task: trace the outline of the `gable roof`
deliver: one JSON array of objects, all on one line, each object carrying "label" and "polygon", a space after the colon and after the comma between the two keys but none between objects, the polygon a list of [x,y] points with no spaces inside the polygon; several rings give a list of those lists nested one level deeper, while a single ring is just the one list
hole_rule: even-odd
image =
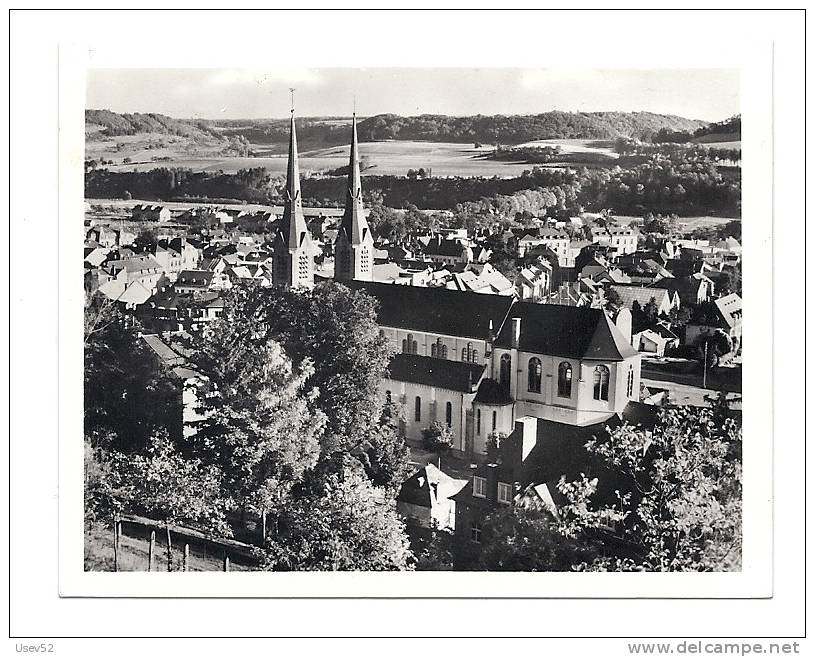
[{"label": "gable roof", "polygon": [[[510,318],[521,318],[519,350],[576,359],[589,359],[619,361],[638,354],[627,342],[621,332],[611,322],[603,310],[593,308],[523,302],[516,302],[510,313]],[[512,321],[506,321],[495,342],[497,347],[510,348],[512,341]]]},{"label": "gable roof", "polygon": [[177,284],[187,286],[196,285],[194,286],[206,287],[210,285],[214,276],[214,272],[201,270],[184,270],[178,274],[177,280]]},{"label": "gable roof", "polygon": [[742,300],[740,296],[734,293],[731,293],[715,300],[714,303],[722,318],[729,328],[736,326],[742,322]]},{"label": "gable roof", "polygon": [[448,475],[432,464],[427,464],[415,473],[404,482],[397,497],[397,501],[426,507],[430,507],[458,493],[467,483],[467,479],[456,479]]},{"label": "gable roof", "polygon": [[499,330],[506,318],[514,299],[510,297],[469,293],[445,289],[349,280],[345,285],[354,290],[364,291],[379,301],[377,313],[379,325],[400,329],[487,340],[491,321],[495,331]]},{"label": "gable roof", "polygon": [[671,302],[668,290],[664,288],[649,288],[637,286],[612,285],[608,286],[618,294],[624,306],[630,309],[636,300],[642,308],[648,304],[653,297],[658,308],[667,303],[669,306]]},{"label": "gable roof", "polygon": [[461,257],[467,247],[459,242],[454,240],[431,240],[427,245],[424,251],[425,255],[436,255],[450,257]]},{"label": "gable roof", "polygon": [[388,368],[388,378],[395,380],[447,389],[467,393],[473,393],[487,366],[479,364],[421,356],[413,354],[396,354],[392,359]]}]

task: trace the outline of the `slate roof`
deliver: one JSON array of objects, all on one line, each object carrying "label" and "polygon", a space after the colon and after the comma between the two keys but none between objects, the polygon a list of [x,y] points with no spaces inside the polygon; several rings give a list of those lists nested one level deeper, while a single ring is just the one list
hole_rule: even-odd
[{"label": "slate roof", "polygon": [[[617,328],[613,326],[603,310],[598,309],[550,304],[538,304],[526,302],[516,302],[510,313],[510,318],[521,318],[519,350],[576,359],[591,359],[611,361],[619,361],[637,354]],[[497,347],[510,348],[512,336],[512,323],[509,318],[504,324],[495,343]]]},{"label": "slate roof", "polygon": [[506,405],[512,403],[513,399],[507,389],[498,382],[490,378],[484,378],[480,384],[474,402],[492,405]]},{"label": "slate roof", "polygon": [[434,240],[429,242],[424,251],[425,255],[437,255],[449,257],[461,257],[467,247],[456,241],[452,240],[444,240],[436,241]]},{"label": "slate roof", "polygon": [[180,379],[185,380],[200,376],[200,373],[190,368],[187,358],[165,342],[158,335],[152,334],[144,334],[141,336],[144,341],[155,353],[166,366]]},{"label": "slate roof", "polygon": [[473,393],[486,368],[485,365],[421,356],[413,354],[396,354],[391,360],[388,370],[388,378],[395,380],[441,388],[467,393]]},{"label": "slate roof", "polygon": [[625,307],[630,309],[636,300],[642,308],[648,304],[653,297],[658,308],[660,308],[663,304],[670,305],[670,298],[668,290],[661,288],[648,288],[636,286],[610,285],[610,288],[614,290],[619,296]]},{"label": "slate roof", "polygon": [[491,320],[496,332],[502,326],[513,302],[513,297],[478,294],[443,289],[360,281],[349,281],[346,285],[352,289],[364,291],[378,300],[378,322],[381,326],[454,336],[487,339]]},{"label": "slate roof", "polygon": [[214,272],[201,270],[185,270],[179,273],[177,280],[177,285],[190,286],[208,287],[212,282],[214,276]]}]

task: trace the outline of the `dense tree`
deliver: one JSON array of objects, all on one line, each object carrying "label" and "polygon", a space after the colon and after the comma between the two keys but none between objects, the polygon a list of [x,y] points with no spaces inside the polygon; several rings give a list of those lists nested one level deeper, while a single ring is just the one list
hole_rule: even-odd
[{"label": "dense tree", "polygon": [[194,357],[197,367],[206,378],[199,388],[200,412],[206,417],[196,425],[197,431],[188,441],[187,451],[222,470],[224,487],[236,507],[258,514],[279,502],[306,471],[314,467],[318,458],[326,418],[315,406],[318,390],[305,388],[314,368],[307,358],[295,368],[280,345],[268,338],[259,338],[251,333],[251,324],[237,322],[228,312],[199,343]]},{"label": "dense tree", "polygon": [[[230,364],[236,380],[250,385],[261,370],[257,359],[262,357],[261,349],[271,341],[279,343],[293,363],[309,362],[313,372],[304,382],[302,393],[310,398],[309,406],[320,411],[325,420],[325,430],[320,433],[321,454],[328,460],[333,453],[354,454],[366,465],[366,471],[379,484],[390,490],[399,482],[408,457],[402,439],[396,435],[390,420],[383,416],[383,401],[379,388],[393,352],[387,338],[379,334],[374,299],[361,292],[355,292],[340,284],[324,283],[311,290],[288,290],[280,288],[235,288],[227,295],[224,317],[217,325],[221,333],[207,339],[216,361]],[[204,372],[212,368],[202,362]]]},{"label": "dense tree", "polygon": [[172,375],[158,357],[137,334],[138,327],[132,318],[123,314],[114,302],[97,293],[86,300],[84,336],[84,411],[85,433],[91,440],[94,448],[103,444],[122,451],[138,451],[146,446],[151,435],[162,428],[175,438],[181,434],[182,426],[180,381]]},{"label": "dense tree", "polygon": [[313,570],[329,571],[348,570],[407,570],[413,568],[413,558],[403,524],[396,511],[394,501],[383,491],[373,486],[365,476],[351,469],[347,469],[340,473],[333,473],[321,481],[315,490],[304,490],[288,497],[274,512],[273,530],[262,552],[265,569],[282,571]]},{"label": "dense tree", "polygon": [[584,539],[578,540],[559,531],[557,523],[548,512],[540,508],[509,507],[497,510],[487,517],[483,525],[482,546],[478,562],[479,569],[494,571],[519,571],[526,572],[549,571],[570,571],[581,564],[595,560],[600,541]]},{"label": "dense tree", "polygon": [[425,449],[441,454],[445,453],[451,449],[453,445],[453,435],[451,427],[442,422],[436,421],[422,430],[422,444]]},{"label": "dense tree", "polygon": [[168,570],[172,570],[172,543],[170,525],[179,523],[185,526],[197,528],[212,536],[231,536],[232,532],[227,520],[226,513],[229,507],[229,500],[223,497],[221,474],[217,467],[207,466],[197,459],[186,457],[179,453],[172,440],[165,434],[158,434],[152,437],[145,454],[113,454],[111,467],[108,472],[109,484],[119,510],[130,513],[136,513],[163,522],[165,527]]},{"label": "dense tree", "polygon": [[568,482],[562,478],[558,488],[568,501],[562,509],[559,531],[570,538],[595,540],[598,536],[608,536],[608,527],[616,527],[612,538],[605,540],[605,554],[586,564],[583,568],[592,570],[711,571],[739,569],[741,561],[741,430],[732,419],[717,418],[711,409],[681,407],[661,410],[659,420],[652,431],[625,424],[610,431],[608,438],[592,440],[586,447],[603,465],[626,483],[611,500],[594,499],[599,482],[584,475],[579,480]]}]

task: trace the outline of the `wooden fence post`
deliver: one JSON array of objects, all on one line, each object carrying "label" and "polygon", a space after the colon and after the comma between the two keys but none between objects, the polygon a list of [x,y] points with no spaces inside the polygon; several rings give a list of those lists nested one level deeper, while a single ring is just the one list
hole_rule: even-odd
[{"label": "wooden fence post", "polygon": [[167,550],[167,568],[168,572],[172,572],[172,546],[170,529],[169,525],[169,521],[166,521],[166,528]]},{"label": "wooden fence post", "polygon": [[224,553],[223,567],[223,571],[225,572],[229,572],[230,568],[230,562],[229,557],[227,553]]},{"label": "wooden fence post", "polygon": [[120,521],[118,517],[114,517],[113,529],[114,533],[113,543],[114,553],[114,572],[119,572],[119,550],[120,528]]},{"label": "wooden fence post", "polygon": [[187,542],[184,546],[183,559],[183,563],[182,568],[183,572],[189,572],[189,545]]},{"label": "wooden fence post", "polygon": [[154,559],[155,547],[156,535],[155,530],[152,530],[150,537],[148,559],[148,572],[153,571]]}]

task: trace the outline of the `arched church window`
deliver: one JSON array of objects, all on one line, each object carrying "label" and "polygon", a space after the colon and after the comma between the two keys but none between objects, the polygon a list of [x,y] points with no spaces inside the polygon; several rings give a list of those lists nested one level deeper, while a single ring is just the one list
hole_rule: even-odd
[{"label": "arched church window", "polygon": [[508,354],[502,354],[500,361],[500,370],[499,383],[504,387],[508,389],[510,388],[511,374],[511,356]]},{"label": "arched church window", "polygon": [[608,367],[601,365],[597,365],[594,370],[593,380],[594,386],[594,399],[597,400],[608,401],[609,395],[609,385],[610,373]]},{"label": "arched church window", "polygon": [[528,392],[540,393],[541,391],[542,365],[540,359],[534,357],[529,360],[528,369]]},{"label": "arched church window", "polygon": [[560,362],[558,369],[558,396],[563,397],[571,397],[572,379],[572,368],[570,363],[566,362]]}]

